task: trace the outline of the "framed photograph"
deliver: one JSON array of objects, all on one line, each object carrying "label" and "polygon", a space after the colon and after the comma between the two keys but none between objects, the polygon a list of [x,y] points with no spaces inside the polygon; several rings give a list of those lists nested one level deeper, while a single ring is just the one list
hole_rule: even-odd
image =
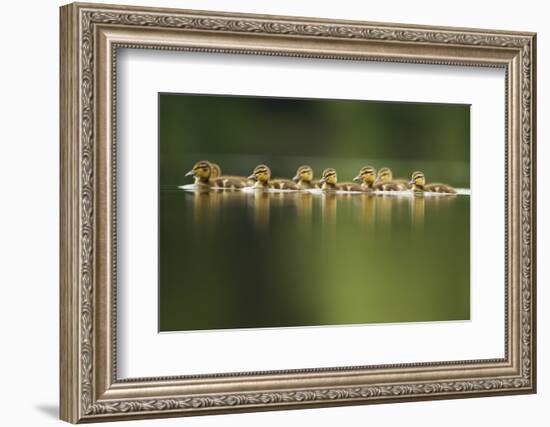
[{"label": "framed photograph", "polygon": [[103,5],[73,4],[61,7],[61,275],[60,352],[61,418],[71,423],[527,393],[536,392],[536,331],[535,34],[528,33]]}]

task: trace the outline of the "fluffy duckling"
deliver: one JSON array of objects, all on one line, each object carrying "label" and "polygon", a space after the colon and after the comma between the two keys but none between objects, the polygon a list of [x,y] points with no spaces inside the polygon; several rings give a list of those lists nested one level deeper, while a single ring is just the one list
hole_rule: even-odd
[{"label": "fluffy duckling", "polygon": [[362,191],[361,185],[351,182],[337,183],[337,173],[335,169],[331,168],[326,168],[323,172],[321,180],[319,181],[321,185],[321,189],[325,191],[335,191],[339,190],[348,191]]},{"label": "fluffy duckling", "polygon": [[269,167],[263,164],[255,167],[252,174],[247,179],[254,181],[254,188],[261,189],[267,189],[269,188],[283,190],[297,190],[298,188],[296,183],[291,180],[285,179],[271,179],[271,171]]},{"label": "fluffy duckling", "polygon": [[321,178],[319,182],[321,185],[321,189],[325,191],[334,191],[338,190],[337,183],[337,174],[335,169],[331,168],[328,168],[323,170]]},{"label": "fluffy duckling", "polygon": [[[195,163],[194,167],[184,176],[193,176],[195,181],[195,185],[200,188],[213,188],[234,189],[246,187],[246,179],[242,179],[238,177],[228,177],[217,175],[220,171],[218,166],[213,168],[211,162],[203,160]],[[213,171],[214,169],[214,176],[213,177]]]},{"label": "fluffy duckling", "polygon": [[404,191],[409,189],[408,181],[404,180],[394,180],[393,175],[391,169],[387,167],[384,167],[379,170],[375,181],[372,187],[376,190],[387,191]]},{"label": "fluffy duckling", "polygon": [[194,178],[194,184],[200,187],[210,187],[211,183],[210,181],[212,173],[212,168],[210,162],[203,160],[195,163],[191,170],[185,174],[186,177],[191,176]]},{"label": "fluffy duckling", "polygon": [[375,169],[371,166],[365,166],[361,168],[357,176],[352,181],[360,183],[361,187],[364,191],[372,191],[373,187],[376,177],[376,173]]},{"label": "fluffy duckling", "polygon": [[217,164],[216,163],[210,162],[212,170],[211,179],[214,178],[219,178],[228,179],[232,181],[236,180],[237,181],[241,181],[246,182],[246,186],[250,186],[254,185],[254,182],[250,180],[246,177],[242,176],[222,175],[221,167]]},{"label": "fluffy duckling", "polygon": [[414,192],[430,192],[452,194],[456,194],[456,190],[450,186],[445,184],[438,183],[426,184],[426,181],[424,173],[420,171],[416,171],[412,174],[410,183]]},{"label": "fluffy duckling", "polygon": [[311,167],[306,165],[301,165],[297,170],[296,175],[292,179],[296,184],[299,189],[305,190],[309,189],[320,188],[319,181],[312,180],[314,175]]},{"label": "fluffy duckling", "polygon": [[211,162],[209,162],[211,167],[211,179],[220,177],[222,175],[221,168],[218,164]]}]

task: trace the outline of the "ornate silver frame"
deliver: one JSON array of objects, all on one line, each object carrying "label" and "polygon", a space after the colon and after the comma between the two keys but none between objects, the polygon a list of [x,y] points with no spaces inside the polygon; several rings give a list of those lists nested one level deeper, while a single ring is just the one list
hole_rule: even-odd
[{"label": "ornate silver frame", "polygon": [[[433,27],[359,22],[90,4],[73,4],[61,7],[60,133],[61,137],[60,346],[61,419],[74,423],[82,422],[296,408],[527,393],[536,391],[535,288],[536,207],[535,162],[535,33]],[[162,49],[340,59],[501,67],[506,70],[506,206],[506,284],[505,355],[503,359],[266,372],[166,378],[116,379],[116,222],[115,151],[116,53],[118,47]]]}]

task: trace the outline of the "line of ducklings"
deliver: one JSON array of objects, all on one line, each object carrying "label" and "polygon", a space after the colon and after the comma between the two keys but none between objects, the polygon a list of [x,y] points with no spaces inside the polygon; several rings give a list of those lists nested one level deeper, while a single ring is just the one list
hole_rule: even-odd
[{"label": "line of ducklings", "polygon": [[393,179],[391,168],[383,167],[377,171],[371,166],[363,166],[357,175],[353,178],[353,182],[338,182],[337,171],[333,168],[328,168],[323,170],[322,176],[319,180],[315,180],[312,168],[306,165],[300,166],[292,179],[272,178],[270,167],[263,164],[256,166],[251,174],[247,177],[242,176],[222,175],[220,166],[215,163],[204,160],[196,163],[186,176],[193,176],[196,188],[201,189],[220,189],[235,190],[247,188],[286,190],[312,190],[319,189],[323,191],[372,192],[412,191],[416,193],[428,192],[433,193],[455,194],[458,192],[454,188],[448,185],[439,183],[427,183],[424,173],[420,171],[413,172],[410,180],[400,179]]}]

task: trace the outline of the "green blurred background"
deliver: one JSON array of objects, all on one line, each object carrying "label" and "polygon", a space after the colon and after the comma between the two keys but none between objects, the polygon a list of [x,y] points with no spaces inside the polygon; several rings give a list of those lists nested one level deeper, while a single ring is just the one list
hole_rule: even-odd
[{"label": "green blurred background", "polygon": [[446,182],[456,187],[469,187],[469,105],[394,103],[380,102],[159,94],[160,215],[159,330],[164,331],[422,321],[466,320],[470,317],[469,197],[412,197],[344,195],[214,193],[196,194],[179,190],[177,186],[192,182],[184,176],[196,161],[204,159],[219,163],[224,174],[248,175],[258,163],[268,164],[276,177],[292,177],[300,164],[311,164],[318,177],[323,167],[336,167],[340,181],[351,180],[362,165],[390,166],[396,177],[408,177],[413,170],[424,170],[428,181]]},{"label": "green blurred background", "polygon": [[160,186],[176,186],[190,181],[183,176],[197,160],[205,159],[219,162],[225,174],[248,175],[258,163],[267,163],[275,176],[292,177],[300,164],[306,163],[313,167],[318,176],[325,167],[335,167],[339,173],[339,180],[351,180],[362,166],[369,163],[378,168],[384,166],[392,168],[395,177],[409,177],[413,170],[420,169],[424,171],[429,182],[445,182],[458,187],[469,187],[470,131],[469,105],[400,103],[335,100],[313,100],[249,97],[180,95],[160,94],[159,98],[160,144]]}]

